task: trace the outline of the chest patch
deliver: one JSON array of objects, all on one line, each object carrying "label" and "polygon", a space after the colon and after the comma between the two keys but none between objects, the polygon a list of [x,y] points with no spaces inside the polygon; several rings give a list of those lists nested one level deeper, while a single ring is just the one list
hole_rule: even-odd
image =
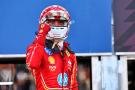
[{"label": "chest patch", "polygon": [[59,75],[58,73],[57,81],[60,86],[67,86],[68,84],[68,77],[67,73],[64,73],[63,75],[63,79],[62,77],[62,73],[60,73]]},{"label": "chest patch", "polygon": [[48,59],[49,63],[51,64],[55,64],[55,60],[53,56],[49,56]]}]

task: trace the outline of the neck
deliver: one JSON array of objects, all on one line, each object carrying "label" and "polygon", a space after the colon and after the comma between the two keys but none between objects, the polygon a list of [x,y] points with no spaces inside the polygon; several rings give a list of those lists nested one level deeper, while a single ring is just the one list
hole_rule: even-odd
[{"label": "neck", "polygon": [[63,42],[65,41],[61,41],[57,43],[54,47],[55,48],[52,48],[54,43],[54,41],[50,40],[47,39],[45,45],[45,47],[51,50],[55,53],[56,51],[56,53],[61,51],[62,49],[63,51]]}]

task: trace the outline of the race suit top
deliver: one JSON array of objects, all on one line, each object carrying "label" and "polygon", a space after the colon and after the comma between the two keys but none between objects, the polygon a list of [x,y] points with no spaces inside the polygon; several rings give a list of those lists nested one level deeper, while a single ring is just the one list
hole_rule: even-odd
[{"label": "race suit top", "polygon": [[32,73],[33,77],[34,75],[36,86],[36,90],[78,90],[78,86],[76,78],[77,68],[76,56],[75,55],[69,48],[68,50],[68,43],[64,42],[64,49],[59,52],[55,53],[50,50],[45,44],[46,40],[46,36],[48,32],[49,27],[46,25],[40,25],[38,34],[37,34],[35,39],[33,43],[32,44],[28,46],[26,54],[26,63],[28,67],[28,68]]}]

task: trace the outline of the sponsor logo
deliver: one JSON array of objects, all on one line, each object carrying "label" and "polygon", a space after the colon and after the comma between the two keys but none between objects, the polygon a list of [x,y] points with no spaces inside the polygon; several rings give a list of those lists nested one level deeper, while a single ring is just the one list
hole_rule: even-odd
[{"label": "sponsor logo", "polygon": [[44,24],[41,24],[41,28],[44,28]]},{"label": "sponsor logo", "polygon": [[68,64],[68,68],[71,72],[72,64],[70,60],[69,59]]},{"label": "sponsor logo", "polygon": [[72,64],[70,60],[68,62],[69,67],[70,65],[71,67],[71,63]]},{"label": "sponsor logo", "polygon": [[56,70],[55,61],[54,57],[53,56],[49,56],[48,59],[50,65],[49,66],[49,70],[51,71],[55,71]]},{"label": "sponsor logo", "polygon": [[55,59],[51,56],[49,56],[48,59],[50,64],[55,64]]},{"label": "sponsor logo", "polygon": [[60,86],[67,86],[68,84],[68,77],[67,73],[64,73],[63,75],[63,79],[62,77],[62,73],[60,73],[59,75],[58,73],[57,81]]},{"label": "sponsor logo", "polygon": [[49,66],[50,71],[55,71],[56,70],[56,66],[52,65]]}]

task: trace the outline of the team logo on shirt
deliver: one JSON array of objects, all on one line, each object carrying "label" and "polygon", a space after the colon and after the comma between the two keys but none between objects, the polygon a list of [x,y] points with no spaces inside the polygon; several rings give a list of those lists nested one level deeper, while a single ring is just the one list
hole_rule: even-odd
[{"label": "team logo on shirt", "polygon": [[67,86],[68,84],[68,77],[67,73],[64,73],[63,75],[64,75],[62,79],[62,77],[62,73],[60,73],[59,75],[58,73],[57,81],[60,86]]}]

